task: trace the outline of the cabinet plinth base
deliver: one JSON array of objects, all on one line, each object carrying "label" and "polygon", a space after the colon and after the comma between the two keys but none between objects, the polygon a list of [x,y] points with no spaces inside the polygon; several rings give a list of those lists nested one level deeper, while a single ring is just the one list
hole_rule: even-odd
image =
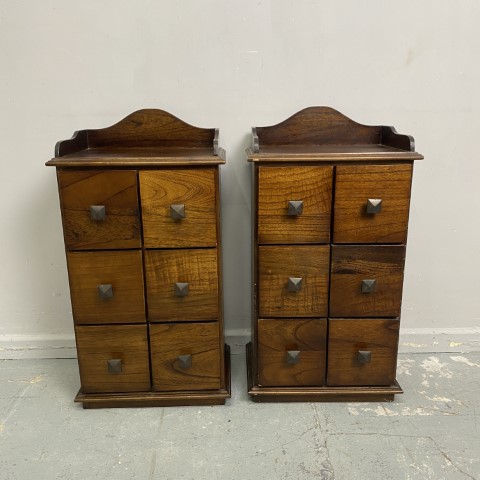
[{"label": "cabinet plinth base", "polygon": [[246,345],[248,388],[248,392],[254,402],[361,402],[381,402],[394,401],[394,394],[402,394],[403,391],[397,382],[390,386],[370,386],[332,387],[328,386],[320,387],[262,387],[254,384],[254,367],[252,353],[252,347],[251,342]]},{"label": "cabinet plinth base", "polygon": [[80,390],[75,398],[75,402],[83,403],[83,409],[111,408],[126,407],[134,408],[141,407],[193,406],[224,405],[226,400],[231,397],[230,347],[225,344],[225,381],[226,389],[204,391],[157,392],[107,393],[84,393]]}]

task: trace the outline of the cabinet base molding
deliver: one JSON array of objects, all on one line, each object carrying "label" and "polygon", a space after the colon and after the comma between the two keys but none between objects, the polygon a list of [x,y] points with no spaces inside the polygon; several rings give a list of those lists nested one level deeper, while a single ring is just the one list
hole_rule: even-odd
[{"label": "cabinet base molding", "polygon": [[80,390],[75,398],[75,402],[82,403],[84,409],[112,408],[125,407],[133,408],[146,407],[192,406],[224,405],[226,400],[231,397],[230,347],[225,344],[225,381],[226,389],[194,391],[170,392],[153,392],[123,393],[88,394],[84,393]]},{"label": "cabinet base molding", "polygon": [[397,382],[389,386],[378,386],[332,387],[328,386],[322,387],[263,387],[254,385],[254,369],[252,351],[252,345],[250,341],[246,346],[247,369],[248,385],[248,393],[254,402],[342,402],[385,402],[394,401],[394,394],[402,394],[403,390]]}]

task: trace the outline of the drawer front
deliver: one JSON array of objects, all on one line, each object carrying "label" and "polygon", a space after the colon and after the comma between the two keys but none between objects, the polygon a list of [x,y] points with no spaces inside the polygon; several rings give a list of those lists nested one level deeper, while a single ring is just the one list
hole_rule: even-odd
[{"label": "drawer front", "polygon": [[330,246],[259,246],[259,317],[312,317],[327,316],[328,298],[329,264]]},{"label": "drawer front", "polygon": [[260,319],[258,323],[258,368],[259,384],[265,386],[309,386],[322,385],[325,379],[326,361],[326,341],[327,319],[286,319],[278,320]]},{"label": "drawer front", "polygon": [[406,239],[409,209],[412,172],[412,165],[370,165],[366,166],[336,166],[334,221],[334,243],[405,243]]},{"label": "drawer front", "polygon": [[359,386],[390,385],[394,383],[396,370],[396,360],[398,345],[399,319],[329,319],[328,361],[327,384],[331,386]]},{"label": "drawer front", "polygon": [[396,317],[400,315],[402,294],[405,251],[405,246],[332,246],[331,286],[330,291],[330,317]]},{"label": "drawer front", "polygon": [[217,174],[216,169],[169,169],[154,171],[140,171],[140,190],[142,206],[142,216],[144,243],[146,248],[175,248],[184,247],[217,246],[216,192]]},{"label": "drawer front", "polygon": [[58,171],[58,177],[59,191],[60,195],[66,247],[71,250],[118,249],[141,248],[141,240],[136,171],[104,171],[91,170],[87,171]]},{"label": "drawer front", "polygon": [[218,286],[217,249],[185,249],[183,250],[151,250],[145,252],[148,315],[149,321],[181,321],[204,320],[216,320],[218,316]]},{"label": "drawer front", "polygon": [[151,324],[150,329],[150,339],[153,389],[158,391],[221,389],[221,381],[219,327],[217,323],[193,324]]},{"label": "drawer front", "polygon": [[120,251],[84,252],[67,252],[67,261],[68,265],[73,315],[76,324],[139,323],[146,321],[142,259],[142,251]]},{"label": "drawer front", "polygon": [[330,238],[330,219],[332,199],[332,183],[333,167],[299,166],[297,167],[259,167],[258,172],[258,240],[260,244],[319,243],[328,243]]},{"label": "drawer front", "polygon": [[116,325],[114,326],[76,326],[75,329],[82,390],[85,393],[139,392],[151,390],[147,329],[147,325]]}]

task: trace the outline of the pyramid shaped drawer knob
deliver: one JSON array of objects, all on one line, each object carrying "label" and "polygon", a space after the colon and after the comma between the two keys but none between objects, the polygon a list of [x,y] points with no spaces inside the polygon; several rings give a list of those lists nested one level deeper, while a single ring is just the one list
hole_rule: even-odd
[{"label": "pyramid shaped drawer knob", "polygon": [[287,351],[286,359],[288,364],[296,364],[299,362],[300,358],[300,351]]},{"label": "pyramid shaped drawer knob", "polygon": [[288,284],[288,290],[292,292],[297,292],[301,290],[303,281],[303,278],[299,277],[289,277]]},{"label": "pyramid shaped drawer knob", "polygon": [[120,359],[109,359],[107,362],[107,367],[108,373],[113,374],[118,374],[122,373],[122,360]]},{"label": "pyramid shaped drawer knob", "polygon": [[98,221],[104,221],[106,217],[106,207],[102,205],[91,205],[90,208],[90,216],[91,220]]},{"label": "pyramid shaped drawer knob", "polygon": [[184,297],[188,296],[189,292],[189,283],[184,283],[178,282],[176,283],[175,284],[175,296],[180,297]]},{"label": "pyramid shaped drawer knob", "polygon": [[361,289],[362,293],[372,293],[376,291],[377,287],[376,279],[363,279],[361,285]]},{"label": "pyramid shaped drawer knob", "polygon": [[372,214],[376,214],[381,212],[382,208],[382,199],[368,199],[367,202],[367,213]]},{"label": "pyramid shaped drawer knob", "polygon": [[171,218],[176,219],[183,219],[186,217],[185,210],[185,205],[183,204],[174,204],[170,205],[170,214]]},{"label": "pyramid shaped drawer knob", "polygon": [[188,369],[192,367],[192,355],[181,355],[177,357],[178,363],[179,361],[180,368],[184,369]]},{"label": "pyramid shaped drawer knob", "polygon": [[357,355],[357,359],[358,363],[363,364],[370,363],[371,361],[371,351],[359,351]]},{"label": "pyramid shaped drawer knob", "polygon": [[297,216],[302,214],[303,212],[303,201],[297,200],[291,200],[289,201],[288,202],[288,215],[293,216]]},{"label": "pyramid shaped drawer knob", "polygon": [[111,299],[113,296],[113,286],[110,284],[103,284],[97,286],[97,289],[99,297],[103,300]]}]

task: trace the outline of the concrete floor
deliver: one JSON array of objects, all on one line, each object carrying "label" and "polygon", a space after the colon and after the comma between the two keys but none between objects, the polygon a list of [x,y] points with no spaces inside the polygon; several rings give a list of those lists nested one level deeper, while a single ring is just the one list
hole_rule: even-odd
[{"label": "concrete floor", "polygon": [[195,479],[260,480],[293,479],[380,480],[405,479],[480,479],[480,354],[405,354],[400,356],[398,380],[406,392],[391,403],[350,403],[254,404],[247,398],[244,356],[232,355],[233,396],[226,406],[164,408],[84,410],[72,401],[79,384],[76,360],[0,360],[0,480],[29,479],[116,479]]}]

